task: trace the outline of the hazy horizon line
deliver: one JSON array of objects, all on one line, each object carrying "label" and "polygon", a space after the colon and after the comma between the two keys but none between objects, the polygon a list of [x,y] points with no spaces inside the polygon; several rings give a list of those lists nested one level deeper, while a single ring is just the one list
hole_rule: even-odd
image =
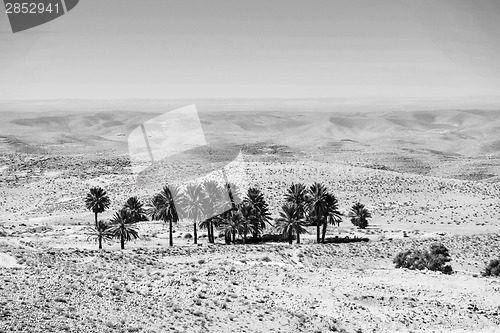
[{"label": "hazy horizon line", "polygon": [[295,111],[308,112],[360,112],[393,111],[472,110],[483,110],[487,111],[500,110],[500,96],[489,95],[480,97],[451,97],[447,96],[437,97],[420,97],[392,98],[380,97],[350,98],[346,97],[326,98],[193,98],[160,99],[144,98],[106,99],[93,98],[67,99],[0,99],[0,112],[11,112],[90,111],[101,111],[165,112],[188,105],[195,104],[202,112],[243,111],[276,111],[291,112]]}]

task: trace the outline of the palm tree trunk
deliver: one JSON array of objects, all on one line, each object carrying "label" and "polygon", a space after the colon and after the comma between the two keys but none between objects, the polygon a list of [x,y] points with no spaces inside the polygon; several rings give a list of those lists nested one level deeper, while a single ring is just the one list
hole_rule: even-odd
[{"label": "palm tree trunk", "polygon": [[322,237],[322,241],[324,244],[327,228],[327,221],[326,218],[323,224]]},{"label": "palm tree trunk", "polygon": [[235,244],[236,234],[236,233],[233,229],[232,234],[232,243]]},{"label": "palm tree trunk", "polygon": [[211,236],[210,221],[205,222],[207,223],[207,227],[206,225],[207,230],[207,234],[208,242],[211,243]]},{"label": "palm tree trunk", "polygon": [[300,235],[299,230],[296,230],[297,236],[297,244],[300,244]]},{"label": "palm tree trunk", "polygon": [[210,235],[211,239],[210,240],[209,239],[210,243],[214,244],[215,243],[214,232],[214,223],[212,222],[210,222]]},{"label": "palm tree trunk", "polygon": [[95,223],[96,229],[98,226],[98,214],[99,213],[95,212]]},{"label": "palm tree trunk", "polygon": [[317,208],[316,210],[316,214],[315,219],[316,217],[317,233],[317,243],[320,243],[320,225],[319,212]]},{"label": "palm tree trunk", "polygon": [[100,234],[98,237],[99,249],[102,249],[102,237]]},{"label": "palm tree trunk", "polygon": [[195,222],[193,223],[194,231],[194,244],[197,244],[197,238],[198,240],[197,234],[197,230],[196,217],[197,217],[195,213],[193,220]]},{"label": "palm tree trunk", "polygon": [[293,235],[291,227],[290,230],[288,232],[288,240],[289,244],[292,244],[293,240]]},{"label": "palm tree trunk", "polygon": [[227,175],[224,169],[225,168],[221,168],[224,179],[226,188],[228,192],[228,193],[232,208],[232,210],[234,210],[236,209],[236,205],[234,201],[234,198],[233,193],[228,181]]},{"label": "palm tree trunk", "polygon": [[317,243],[320,243],[320,227],[319,220],[317,220]]},{"label": "palm tree trunk", "polygon": [[172,219],[169,219],[169,246],[173,246],[173,224]]},{"label": "palm tree trunk", "polygon": [[210,237],[209,242],[213,244],[215,240],[214,235],[214,223],[212,220],[210,223]]},{"label": "palm tree trunk", "polygon": [[125,239],[123,233],[121,236],[121,248],[122,250],[125,249]]}]

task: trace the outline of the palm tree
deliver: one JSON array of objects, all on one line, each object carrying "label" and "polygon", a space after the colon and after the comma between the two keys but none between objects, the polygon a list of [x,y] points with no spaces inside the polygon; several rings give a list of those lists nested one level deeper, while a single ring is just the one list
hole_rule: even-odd
[{"label": "palm tree", "polygon": [[204,212],[203,210],[205,197],[202,186],[198,184],[194,185],[195,184],[189,184],[186,188],[185,194],[186,196],[186,200],[185,209],[187,216],[193,220],[194,236],[194,244],[197,244],[197,220],[202,217]]},{"label": "palm tree", "polygon": [[304,227],[305,222],[302,216],[301,209],[294,203],[287,203],[281,207],[280,216],[276,220],[278,229],[288,240],[290,244],[292,244],[294,232],[297,236],[297,244],[300,244],[300,234],[306,233],[307,231]]},{"label": "palm tree", "polygon": [[225,216],[222,223],[223,230],[227,241],[232,241],[233,245],[236,240],[236,235],[239,235],[243,233],[243,217],[240,211],[231,210]]},{"label": "palm tree", "polygon": [[246,196],[243,200],[244,206],[249,206],[252,211],[247,213],[253,216],[252,223],[252,228],[253,238],[256,239],[269,222],[271,218],[270,217],[269,209],[264,197],[260,190],[256,188],[249,188]]},{"label": "palm tree", "polygon": [[325,242],[325,237],[328,223],[333,224],[335,225],[336,223],[339,225],[342,218],[342,215],[338,209],[338,201],[336,197],[332,194],[327,192],[326,197],[326,218],[323,218],[322,243],[323,242]]},{"label": "palm tree", "polygon": [[227,192],[228,190],[228,194],[232,207],[232,209],[237,209],[237,205],[242,201],[240,195],[239,196],[238,186],[234,183],[230,182],[226,182],[225,185]]},{"label": "palm tree", "polygon": [[87,240],[91,240],[91,239],[98,242],[99,249],[102,249],[102,240],[109,240],[113,238],[109,232],[109,225],[104,222],[105,221],[99,220],[97,226],[98,227],[94,226],[88,228],[87,236],[88,236]]},{"label": "palm tree", "polygon": [[249,203],[246,201],[244,201],[238,205],[239,211],[242,217],[241,224],[243,240],[243,243],[246,243],[248,233],[254,233],[257,224],[259,224],[257,219],[256,212],[255,208]]},{"label": "palm tree", "polygon": [[214,230],[214,225],[217,225],[220,219],[220,214],[231,209],[230,203],[227,199],[223,190],[217,182],[212,180],[208,180],[203,183],[203,188],[205,199],[203,202],[203,213],[206,218],[203,222],[199,223],[201,228],[207,228],[208,232],[208,239],[210,243],[215,243]]},{"label": "palm tree", "polygon": [[367,228],[368,224],[368,218],[372,218],[371,214],[365,206],[359,202],[358,202],[352,206],[348,216],[351,220],[352,224],[356,226],[361,229]]},{"label": "palm tree", "polygon": [[186,199],[185,195],[180,187],[176,185],[169,185],[168,188],[170,189],[171,201],[171,205],[173,209],[173,222],[177,222],[182,219],[185,218],[186,213],[185,211]]},{"label": "palm tree", "polygon": [[167,183],[160,192],[153,197],[151,201],[151,207],[147,212],[151,216],[152,220],[161,220],[169,224],[169,245],[173,247],[173,222],[179,222],[179,216],[182,211],[184,200],[183,195],[178,186],[168,186]]},{"label": "palm tree", "polygon": [[291,203],[295,203],[299,211],[299,214],[303,217],[305,217],[307,200],[307,196],[308,191],[305,185],[301,183],[296,183],[298,184],[293,184],[289,187],[285,196],[285,201]]},{"label": "palm tree", "polygon": [[124,249],[125,243],[134,239],[138,238],[137,222],[133,218],[127,210],[121,209],[120,211],[116,212],[114,216],[111,220],[111,224],[109,230],[109,234],[114,238],[120,239],[121,249]]},{"label": "palm tree", "polygon": [[85,204],[87,209],[92,211],[95,215],[95,223],[96,229],[98,226],[98,213],[102,213],[108,208],[110,204],[110,200],[105,190],[100,187],[92,187],[89,191],[85,199]]},{"label": "palm tree", "polygon": [[327,188],[322,184],[317,182],[311,185],[309,190],[310,198],[307,203],[309,212],[309,218],[316,224],[317,230],[317,243],[320,243],[321,240],[320,235],[320,227],[323,223],[323,220],[326,219],[326,214],[328,205],[327,200]]},{"label": "palm tree", "polygon": [[123,208],[128,211],[130,215],[135,222],[146,221],[147,221],[147,218],[145,209],[143,208],[143,204],[140,202],[138,198],[134,196],[129,198],[124,205]]}]

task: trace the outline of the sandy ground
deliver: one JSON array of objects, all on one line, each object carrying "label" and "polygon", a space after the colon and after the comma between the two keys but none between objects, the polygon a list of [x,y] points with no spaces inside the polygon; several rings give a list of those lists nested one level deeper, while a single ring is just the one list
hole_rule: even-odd
[{"label": "sandy ground", "polygon": [[[108,191],[113,205],[99,217],[106,220],[133,194],[147,202],[161,184],[141,188],[130,169],[123,131],[157,113],[84,112],[77,115],[66,112],[5,113],[2,124],[0,172],[5,176],[0,185],[0,332],[333,332],[498,332],[500,323],[500,279],[479,276],[486,263],[500,254],[500,185],[500,145],[496,134],[499,123],[498,111],[442,111],[436,112],[294,113],[272,112],[228,114],[210,113],[200,115],[207,138],[213,145],[243,151],[247,181],[261,188],[276,217],[286,188],[293,182],[323,181],[337,197],[344,213],[357,201],[364,202],[373,214],[368,230],[355,230],[346,217],[340,228],[330,227],[328,237],[368,237],[370,242],[314,245],[314,227],[299,246],[285,244],[223,245],[221,239],[209,246],[202,230],[199,247],[182,237],[192,229],[190,220],[175,225],[175,247],[168,248],[168,232],[161,223],[141,223],[140,239],[127,244],[123,252],[117,243],[105,244],[102,252],[85,236],[85,228],[94,218],[83,206],[83,199],[90,186],[102,186]],[[392,258],[402,249],[423,248],[440,241],[450,249],[454,274],[450,276],[432,272],[417,272],[393,268]],[[186,155],[163,167],[171,179],[206,173],[211,167],[195,156]]]}]

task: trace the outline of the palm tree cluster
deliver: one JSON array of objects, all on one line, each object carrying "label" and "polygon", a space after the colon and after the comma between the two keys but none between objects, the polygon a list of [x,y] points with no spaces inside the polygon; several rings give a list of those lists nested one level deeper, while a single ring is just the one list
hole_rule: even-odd
[{"label": "palm tree cluster", "polygon": [[[242,243],[246,243],[250,240],[255,241],[261,237],[267,225],[271,225],[271,216],[268,205],[260,189],[253,187],[249,188],[241,200],[236,185],[228,182],[222,185],[212,179],[199,184],[189,184],[183,189],[178,186],[166,184],[161,191],[153,196],[146,209],[137,197],[130,197],[121,209],[117,211],[109,223],[98,221],[98,214],[109,208],[110,200],[105,190],[99,187],[91,188],[85,199],[86,208],[95,213],[95,226],[90,229],[89,238],[97,240],[101,249],[103,240],[119,239],[122,250],[128,241],[138,238],[137,222],[146,221],[149,217],[154,221],[163,221],[169,228],[169,245],[173,247],[173,224],[187,218],[193,222],[194,244],[198,243],[198,228],[207,229],[208,243],[215,243],[217,228],[224,234],[226,244],[236,243],[240,237]],[[294,238],[300,243],[300,235],[307,232],[305,225],[316,225],[316,243],[324,243],[328,224],[339,225],[343,219],[338,207],[338,200],[323,184],[316,182],[308,187],[301,183],[290,185],[285,195],[285,202],[275,220],[277,229],[291,244]],[[371,215],[362,203],[356,203],[351,209],[348,216],[353,224],[361,228],[365,228]]]},{"label": "palm tree cluster", "polygon": [[316,237],[317,243],[324,242],[328,224],[340,224],[342,215],[338,209],[338,200],[327,188],[324,184],[315,182],[308,189],[303,183],[293,184],[287,189],[285,196],[286,203],[281,207],[280,215],[276,220],[278,228],[287,239],[291,243],[295,234],[298,243],[300,243],[300,234],[306,233],[305,225],[316,225]]},{"label": "palm tree cluster", "polygon": [[[279,216],[276,220],[278,229],[282,234],[291,244],[295,236],[298,244],[300,241],[300,235],[307,232],[305,225],[312,225],[316,226],[316,239],[317,243],[324,243],[328,225],[330,224],[339,226],[342,221],[342,214],[339,210],[338,199],[327,188],[324,184],[316,182],[307,188],[303,183],[292,184],[287,190],[285,197],[285,203],[281,208]],[[368,219],[371,215],[364,205],[358,202],[351,209],[348,215],[354,225],[360,228],[365,228],[368,224]]]},{"label": "palm tree cluster", "polygon": [[111,220],[107,223],[101,220],[97,221],[97,214],[105,211],[110,206],[110,199],[105,190],[99,187],[92,187],[84,200],[87,209],[93,211],[95,215],[95,226],[89,228],[88,233],[88,238],[98,241],[99,249],[102,249],[102,240],[120,239],[121,249],[125,248],[125,242],[138,238],[138,231],[137,224],[138,222],[147,220],[146,212],[142,204],[137,197],[130,197],[119,211],[117,211]]},{"label": "palm tree cluster", "polygon": [[153,197],[149,214],[153,220],[161,220],[169,223],[170,235],[170,245],[173,245],[172,230],[172,223],[185,218],[191,219],[193,223],[194,243],[198,243],[198,228],[206,229],[209,243],[215,243],[217,228],[224,232],[226,243],[236,242],[236,238],[241,236],[243,242],[245,243],[250,235],[254,239],[259,238],[262,232],[271,219],[268,206],[260,190],[256,188],[250,188],[243,199],[240,199],[236,185],[232,183],[221,185],[217,182],[212,180],[208,180],[200,184],[188,184],[183,192],[179,187],[166,185],[160,193]]}]

